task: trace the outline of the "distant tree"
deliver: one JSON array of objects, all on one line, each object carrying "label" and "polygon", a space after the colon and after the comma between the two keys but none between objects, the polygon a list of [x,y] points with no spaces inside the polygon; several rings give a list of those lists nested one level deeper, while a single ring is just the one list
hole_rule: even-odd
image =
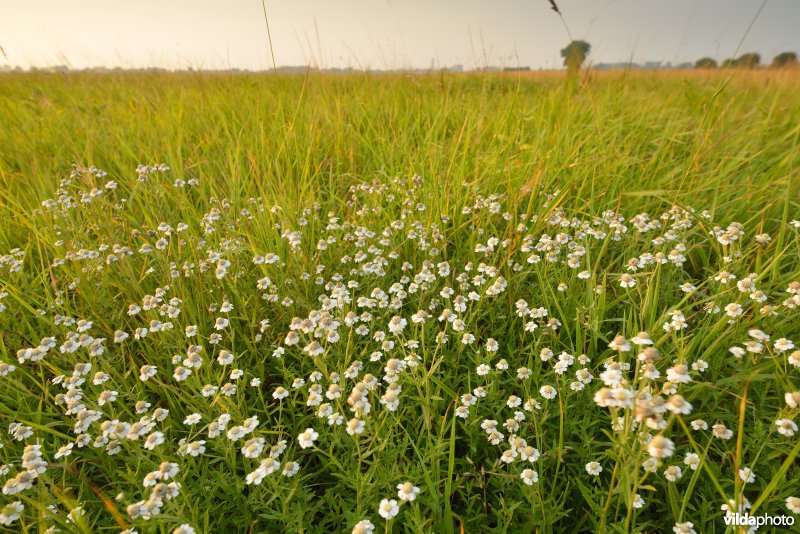
[{"label": "distant tree", "polygon": [[704,57],[699,59],[695,62],[694,67],[700,69],[713,69],[718,67],[717,61],[712,58],[708,57]]},{"label": "distant tree", "polygon": [[798,60],[796,52],[782,52],[774,57],[771,66],[776,68],[793,67],[798,65]]},{"label": "distant tree", "polygon": [[567,67],[568,73],[575,73],[582,65],[585,61],[591,49],[591,45],[585,41],[581,40],[574,40],[565,48],[561,50],[561,57],[564,58],[564,65]]},{"label": "distant tree", "polygon": [[760,55],[757,53],[746,53],[736,59],[736,66],[747,68],[753,68],[757,67],[760,63]]},{"label": "distant tree", "polygon": [[737,58],[731,58],[724,60],[721,66],[723,68],[741,67],[744,68],[755,68],[759,66],[760,62],[760,55],[757,53],[747,53]]}]

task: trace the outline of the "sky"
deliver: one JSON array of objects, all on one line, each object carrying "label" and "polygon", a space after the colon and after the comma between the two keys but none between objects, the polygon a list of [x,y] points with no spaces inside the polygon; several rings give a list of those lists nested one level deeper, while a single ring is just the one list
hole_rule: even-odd
[{"label": "sky", "polygon": [[[800,52],[800,0],[768,0],[748,32],[762,0],[556,0],[565,19],[567,29],[545,0],[265,0],[276,66],[349,67],[367,69],[440,68],[461,64],[465,68],[496,67],[561,68],[560,50],[573,38],[587,40],[592,47],[589,59],[593,63],[662,61],[676,64],[708,56],[720,60],[747,52],[759,52],[765,62],[784,50]],[[229,69],[267,70],[273,65],[261,0],[0,0],[0,66],[43,67],[66,65],[76,69],[91,67]]]}]

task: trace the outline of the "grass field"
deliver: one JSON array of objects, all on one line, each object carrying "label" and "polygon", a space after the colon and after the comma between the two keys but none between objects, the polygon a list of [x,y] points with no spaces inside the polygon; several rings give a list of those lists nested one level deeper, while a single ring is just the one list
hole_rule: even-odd
[{"label": "grass field", "polygon": [[557,74],[389,75],[18,74],[0,76],[0,530],[29,532],[360,532],[732,532],[724,518],[734,512],[791,516],[800,512],[800,391],[800,99],[798,71],[603,73],[567,81]]}]

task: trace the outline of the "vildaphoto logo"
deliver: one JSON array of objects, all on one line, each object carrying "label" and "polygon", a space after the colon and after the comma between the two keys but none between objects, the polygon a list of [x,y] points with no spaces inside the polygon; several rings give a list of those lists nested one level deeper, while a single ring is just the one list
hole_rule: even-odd
[{"label": "vildaphoto logo", "polygon": [[795,523],[795,517],[788,515],[771,515],[767,514],[757,515],[752,515],[748,513],[741,514],[737,513],[733,514],[727,513],[724,518],[725,524],[729,526],[745,526],[750,527],[754,526],[758,528],[764,526],[793,526]]}]

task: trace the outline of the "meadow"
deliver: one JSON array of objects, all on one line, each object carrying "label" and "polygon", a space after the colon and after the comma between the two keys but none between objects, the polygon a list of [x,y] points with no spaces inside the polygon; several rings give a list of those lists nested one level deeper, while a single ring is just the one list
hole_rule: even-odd
[{"label": "meadow", "polygon": [[724,519],[738,513],[800,518],[800,312],[800,72],[762,71],[589,73],[568,81],[560,74],[297,75],[172,73],[0,73],[0,528],[9,532],[608,532],[734,532]]}]

